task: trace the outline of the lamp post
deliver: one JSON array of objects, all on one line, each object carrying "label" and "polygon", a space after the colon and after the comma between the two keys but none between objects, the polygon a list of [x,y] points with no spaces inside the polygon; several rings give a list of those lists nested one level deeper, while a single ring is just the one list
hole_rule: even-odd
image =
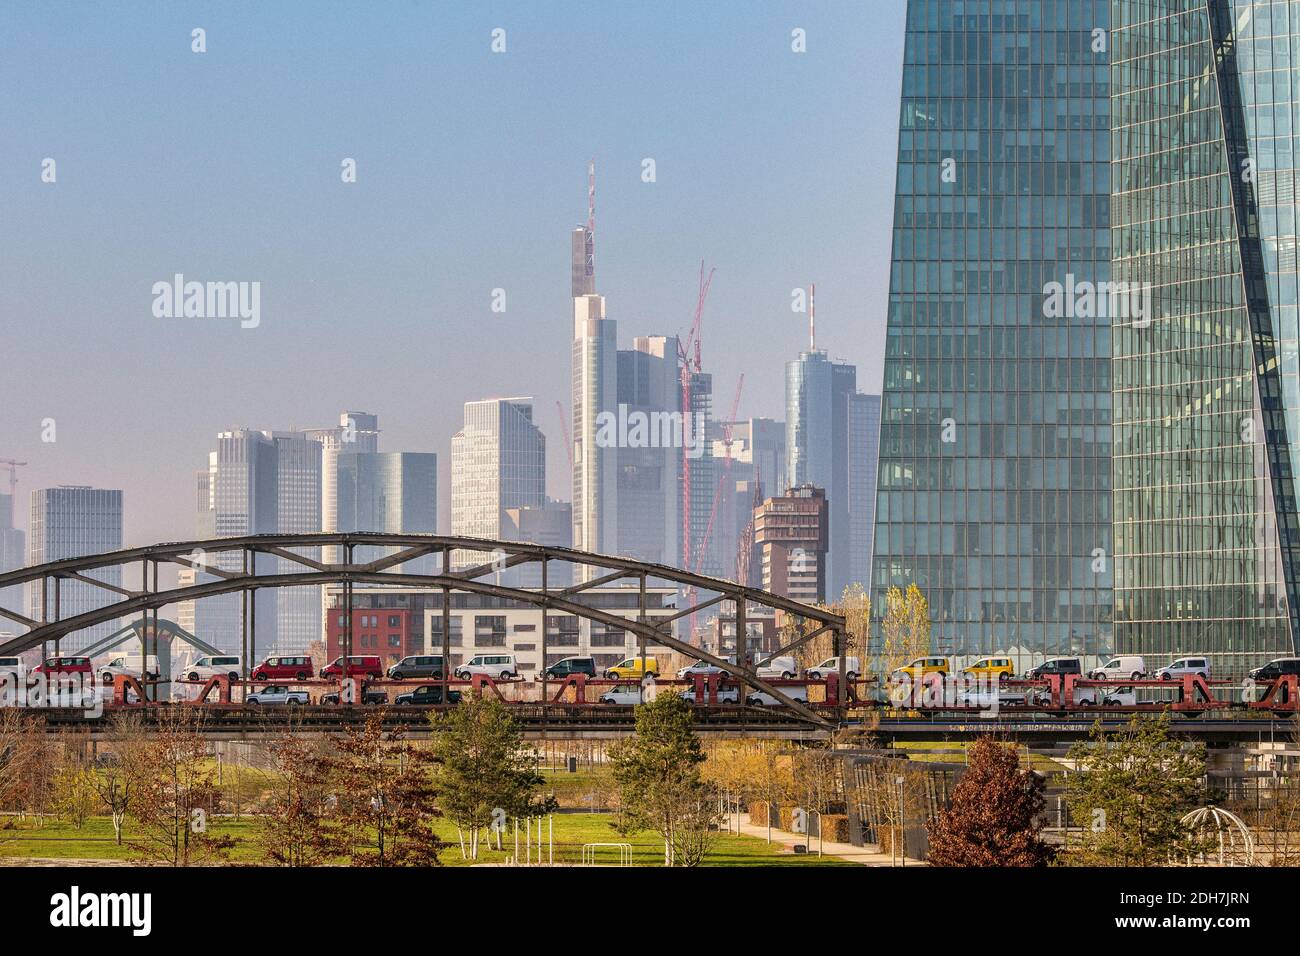
[{"label": "lamp post", "polygon": [[899,811],[899,832],[898,847],[899,865],[905,867],[906,861],[904,839],[905,831],[904,776],[900,774],[894,779],[898,787]]}]

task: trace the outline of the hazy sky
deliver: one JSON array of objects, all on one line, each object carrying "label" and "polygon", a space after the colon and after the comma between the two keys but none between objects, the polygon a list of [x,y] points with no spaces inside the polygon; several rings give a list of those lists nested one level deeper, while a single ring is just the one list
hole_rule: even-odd
[{"label": "hazy sky", "polygon": [[[783,418],[783,364],[807,344],[806,317],[790,312],[791,288],[817,282],[819,346],[858,365],[860,389],[880,388],[905,0],[764,3],[395,2],[391,3],[6,3],[0,20],[0,458],[20,458],[20,527],[31,489],[62,483],[125,488],[127,546],[194,536],[194,471],[204,464],[217,432],[230,427],[283,428],[332,424],[345,407],[379,414],[382,449],[438,452],[440,525],[449,531],[450,443],[466,399],[531,394],[549,443],[549,493],[569,498],[568,466],[555,401],[569,402],[569,231],[586,218],[587,158],[597,158],[597,284],[626,348],[635,334],[685,333],[692,317],[700,258],[718,268],[705,314],[703,360],[715,377],[715,411],[725,416],[741,371],[747,376],[739,414]],[[246,330],[233,319],[154,318],[151,286],[178,273],[190,279],[261,282],[261,326]],[[357,183],[340,181],[343,158],[357,160]],[[206,29],[207,53],[191,52],[193,28]],[[791,52],[792,29],[806,30],[807,53]],[[657,183],[641,182],[643,158],[656,160]],[[505,314],[490,311],[493,288],[506,290]],[[490,52],[493,29],[505,29],[506,53]],[[56,160],[57,182],[41,182],[44,158]],[[54,419],[56,442],[42,442],[42,420]]]}]

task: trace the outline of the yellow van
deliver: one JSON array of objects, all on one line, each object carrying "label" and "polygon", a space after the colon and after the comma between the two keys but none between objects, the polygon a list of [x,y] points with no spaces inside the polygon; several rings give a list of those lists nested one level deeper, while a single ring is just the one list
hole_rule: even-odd
[{"label": "yellow van", "polygon": [[647,655],[644,659],[644,672],[642,668],[642,658],[638,656],[628,658],[613,666],[606,669],[604,676],[609,679],[640,679],[647,674],[653,677],[657,677],[659,673],[659,666],[655,657]]},{"label": "yellow van", "polygon": [[906,675],[915,680],[927,674],[936,673],[947,676],[949,669],[949,660],[945,657],[921,657],[895,670],[892,675],[896,677]]},{"label": "yellow van", "polygon": [[980,659],[963,669],[963,673],[974,676],[1000,680],[1014,676],[1014,669],[1012,661],[1009,657],[995,656]]}]

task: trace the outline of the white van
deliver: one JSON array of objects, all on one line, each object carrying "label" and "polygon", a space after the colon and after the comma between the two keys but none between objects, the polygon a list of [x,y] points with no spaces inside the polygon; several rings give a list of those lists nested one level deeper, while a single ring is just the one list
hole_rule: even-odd
[{"label": "white van", "polygon": [[148,655],[147,661],[143,661],[140,654],[129,654],[116,657],[98,668],[102,684],[111,685],[115,677],[119,675],[131,676],[140,679],[158,679],[161,673],[157,655]]},{"label": "white van", "polygon": [[796,659],[792,656],[778,656],[761,662],[757,669],[757,675],[761,678],[793,679],[798,673],[798,667]]},{"label": "white van", "polygon": [[195,661],[185,670],[185,675],[188,680],[205,680],[217,676],[227,676],[232,680],[237,680],[241,675],[241,656],[204,656]]},{"label": "white van", "polygon": [[[811,680],[821,680],[833,673],[839,675],[839,657],[832,657],[806,670],[805,676]],[[857,656],[848,656],[845,663],[845,675],[848,680],[856,679],[861,672],[860,661]]]},{"label": "white van", "polygon": [[1093,679],[1100,680],[1119,680],[1123,679],[1136,680],[1143,679],[1147,672],[1146,665],[1143,657],[1135,655],[1120,655],[1111,658],[1101,667],[1090,672],[1089,676]]},{"label": "white van", "polygon": [[[786,706],[774,697],[762,691],[751,691],[747,697],[747,703],[752,706]],[[779,690],[786,696],[793,700],[806,704],[808,700],[808,692],[807,687],[780,687]]]},{"label": "white van", "polygon": [[466,680],[475,675],[482,675],[501,680],[509,680],[517,678],[518,672],[515,656],[511,654],[481,654],[458,666],[455,673],[458,678]]},{"label": "white van", "polygon": [[27,672],[21,658],[17,656],[0,656],[0,705],[4,704],[6,694],[13,700],[18,688],[24,686]]}]

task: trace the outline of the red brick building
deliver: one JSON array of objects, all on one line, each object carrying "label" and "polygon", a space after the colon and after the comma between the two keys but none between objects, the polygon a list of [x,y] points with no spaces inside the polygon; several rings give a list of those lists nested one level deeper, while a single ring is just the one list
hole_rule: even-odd
[{"label": "red brick building", "polygon": [[[354,608],[352,612],[352,655],[379,656],[386,667],[399,661],[404,657],[423,653],[423,649],[411,626],[411,611],[407,609],[379,608]],[[330,608],[327,620],[327,653],[329,662],[342,655],[345,615],[341,608]]]}]

